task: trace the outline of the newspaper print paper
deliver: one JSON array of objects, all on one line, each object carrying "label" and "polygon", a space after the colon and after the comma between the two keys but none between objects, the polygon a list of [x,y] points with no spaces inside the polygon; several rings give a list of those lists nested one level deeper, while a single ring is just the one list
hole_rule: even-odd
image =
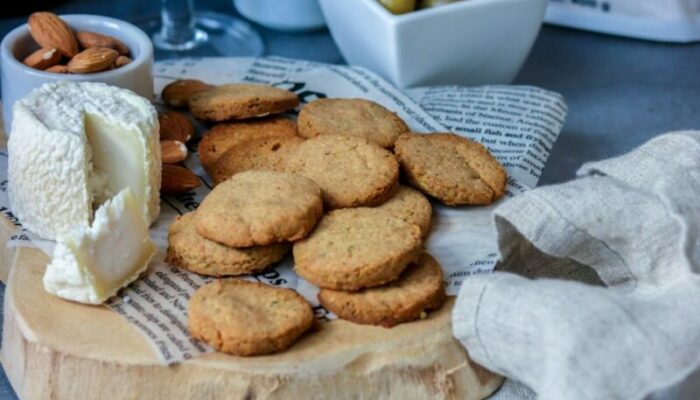
[{"label": "newspaper print paper", "polygon": [[[296,93],[303,104],[324,97],[359,97],[375,101],[398,113],[415,131],[451,131],[485,144],[506,167],[509,173],[507,196],[511,196],[535,186],[566,115],[566,107],[560,95],[534,87],[498,86],[476,88],[448,87],[419,88],[402,93],[374,74],[361,68],[322,64],[274,57],[261,59],[195,59],[159,62],[155,66],[156,94],[171,80],[182,78],[195,78],[214,84],[242,81],[265,83],[288,89]],[[107,306],[121,315],[145,335],[164,364],[172,364],[212,351],[209,347],[191,338],[187,329],[187,304],[191,295],[197,288],[211,279],[172,267],[162,262],[167,248],[167,228],[174,217],[196,209],[213,185],[200,166],[196,154],[187,159],[187,165],[201,177],[203,186],[182,196],[165,196],[162,200],[161,215],[151,229],[151,235],[159,249],[159,254],[144,275],[109,301]],[[461,282],[470,275],[491,272],[497,259],[494,230],[490,214],[493,207],[446,207],[433,202],[434,209],[432,233],[427,244],[428,251],[438,259],[444,268],[448,293],[456,296]],[[294,274],[293,259],[289,257],[263,273],[245,278],[277,286],[293,288],[310,301],[320,321],[336,318],[317,303],[317,288]],[[40,240],[25,230],[19,228],[8,243],[10,247],[33,246],[51,254],[53,242]],[[5,192],[7,185],[6,150],[0,149],[0,212],[18,223],[11,213]],[[196,153],[197,141],[188,144],[190,152]]]}]

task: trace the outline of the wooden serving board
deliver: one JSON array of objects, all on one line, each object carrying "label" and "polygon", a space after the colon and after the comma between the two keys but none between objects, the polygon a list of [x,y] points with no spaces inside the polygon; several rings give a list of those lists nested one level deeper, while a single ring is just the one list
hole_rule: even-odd
[{"label": "wooden serving board", "polygon": [[[214,353],[172,366],[160,365],[156,354],[143,335],[116,313],[104,307],[89,306],[62,300],[43,291],[42,277],[50,258],[39,250],[30,248],[8,249],[3,245],[14,228],[8,221],[0,217],[0,277],[6,282],[2,352],[2,362],[10,382],[21,399],[137,399],[188,399],[219,398],[262,399],[481,399],[493,393],[502,382],[502,378],[473,363],[462,346],[452,337],[450,316],[454,299],[424,320],[397,326],[391,329],[359,325],[340,320],[322,324],[318,331],[305,336],[289,350],[275,355],[244,358]],[[5,142],[0,132],[0,146]]]},{"label": "wooden serving board", "polygon": [[159,365],[157,356],[144,337],[117,314],[106,308],[81,305],[56,298],[43,291],[41,278],[49,258],[39,250],[21,248],[9,259],[3,258],[10,270],[6,288],[2,359],[7,374],[18,395],[25,399],[64,399],[93,398],[167,398],[324,399],[359,398],[435,399],[439,398],[480,399],[492,393],[501,382],[501,378],[472,363],[464,350],[451,334],[450,315],[453,299],[429,319],[388,329],[358,325],[338,320],[323,324],[319,331],[308,335],[286,352],[270,356],[242,358],[219,354],[211,354],[170,367]]}]

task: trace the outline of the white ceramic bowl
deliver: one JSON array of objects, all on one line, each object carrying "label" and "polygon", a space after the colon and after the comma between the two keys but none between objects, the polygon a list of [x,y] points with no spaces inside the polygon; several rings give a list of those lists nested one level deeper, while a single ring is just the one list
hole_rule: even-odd
[{"label": "white ceramic bowl", "polygon": [[477,85],[511,83],[524,62],[541,27],[548,0],[467,0],[400,15],[392,15],[375,0],[320,0],[327,24],[344,57],[349,64],[362,66],[374,71],[401,87],[443,84]]},{"label": "white ceramic bowl", "polygon": [[85,30],[106,34],[117,38],[130,47],[132,62],[122,67],[107,71],[91,74],[62,74],[50,73],[30,68],[20,62],[24,58],[39,47],[31,37],[26,24],[18,27],[5,36],[0,45],[0,76],[2,87],[3,116],[5,132],[9,135],[10,130],[12,105],[32,90],[48,82],[60,80],[95,81],[129,89],[150,100],[153,98],[153,48],[149,37],[137,27],[124,21],[108,17],[92,15],[64,15],[59,16],[70,25],[73,30]]},{"label": "white ceramic bowl", "polygon": [[234,4],[237,10],[246,18],[269,28],[285,31],[306,31],[319,29],[325,26],[323,15],[320,8],[318,0],[234,0]]}]

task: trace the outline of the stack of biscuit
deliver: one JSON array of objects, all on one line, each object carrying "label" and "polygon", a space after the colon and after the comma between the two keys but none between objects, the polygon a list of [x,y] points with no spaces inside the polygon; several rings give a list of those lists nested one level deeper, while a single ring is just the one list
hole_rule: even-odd
[{"label": "stack of biscuit", "polygon": [[[170,227],[167,262],[196,273],[220,277],[258,273],[283,258],[291,246],[296,273],[321,288],[318,297],[321,304],[344,320],[388,327],[425,317],[427,311],[441,307],[445,299],[442,270],[438,262],[423,249],[430,231],[432,207],[423,193],[448,205],[487,205],[501,197],[505,191],[506,171],[482,145],[450,133],[414,134],[396,114],[377,104],[363,99],[319,99],[303,107],[296,122],[277,115],[298,105],[295,94],[263,85],[233,84],[214,87],[203,85],[186,100],[194,117],[216,123],[199,144],[199,160],[216,185],[196,211],[178,218]],[[313,325],[310,305],[294,292],[238,280],[221,280],[202,287],[192,296],[189,313],[191,333],[219,350],[242,356],[283,350]],[[400,175],[408,185],[400,185]]]}]

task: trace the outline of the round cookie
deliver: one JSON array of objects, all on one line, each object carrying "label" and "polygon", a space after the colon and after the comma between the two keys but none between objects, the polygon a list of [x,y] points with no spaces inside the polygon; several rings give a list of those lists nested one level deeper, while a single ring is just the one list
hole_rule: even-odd
[{"label": "round cookie", "polygon": [[401,323],[416,320],[424,316],[426,311],[439,308],[443,303],[446,297],[441,266],[432,256],[424,252],[415,263],[411,264],[403,273],[399,279],[384,286],[366,289],[356,292],[349,292],[326,289],[321,289],[318,296],[319,301],[323,306],[343,319],[362,324],[377,325],[388,327]]},{"label": "round cookie", "polygon": [[242,141],[234,145],[225,152],[213,165],[210,169],[210,174],[216,185],[235,175],[242,172],[252,170],[283,171],[285,158],[304,140],[297,136],[290,136],[286,137],[274,137],[251,139]]},{"label": "round cookie", "polygon": [[202,139],[199,144],[198,152],[201,163],[204,169],[209,172],[216,161],[224,152],[234,145],[247,140],[252,139],[272,137],[290,137],[297,136],[297,130],[295,122],[279,116],[277,117],[267,118],[256,120],[225,123],[214,125]]},{"label": "round cookie", "polygon": [[296,272],[305,279],[323,288],[346,290],[357,290],[367,287],[377,286],[397,279],[408,264],[416,259],[421,252],[421,242],[420,227],[396,217],[385,211],[372,208],[352,208],[332,211],[324,217],[310,236],[295,243],[293,249]]},{"label": "round cookie", "polygon": [[260,283],[234,279],[232,280],[217,280],[201,287],[193,294],[189,302],[188,319],[189,330],[192,336],[205,342],[217,350],[239,356],[249,356],[273,353],[286,349],[313,326],[314,318],[312,309],[308,302],[293,290],[273,287]]},{"label": "round cookie", "polygon": [[228,247],[207,239],[197,233],[195,227],[195,212],[191,212],[177,218],[169,227],[168,240],[169,244],[165,261],[170,264],[190,271],[199,274],[218,277],[223,276],[234,276],[259,273],[272,264],[282,259],[291,246],[286,243],[278,243],[270,245],[246,248],[236,248]]},{"label": "round cookie", "polygon": [[304,106],[299,114],[298,123],[300,136],[309,138],[329,134],[338,134],[363,138],[367,139],[385,148],[392,148],[397,138],[402,134],[410,132],[409,128],[404,121],[395,114],[384,107],[372,101],[361,99],[318,99]]},{"label": "round cookie", "polygon": [[239,174],[215,187],[201,203],[195,216],[195,226],[198,233],[211,240],[233,247],[245,247],[297,240],[306,236],[314,227],[323,213],[320,189],[314,182],[304,177],[283,172],[263,171],[248,171]]},{"label": "round cookie", "polygon": [[507,177],[505,170],[483,145],[451,133],[434,133],[430,134],[414,134],[402,135],[396,142],[394,151],[399,162],[411,185],[449,205],[488,205],[504,195]]},{"label": "round cookie", "polygon": [[324,203],[328,209],[377,205],[382,203],[392,195],[398,184],[399,171],[397,162],[391,153],[364,139],[350,136],[332,135],[323,135],[304,141],[286,159],[286,171],[305,176],[315,181],[322,188]]},{"label": "round cookie", "polygon": [[381,205],[375,208],[386,211],[399,218],[405,221],[413,223],[420,227],[423,239],[427,237],[430,231],[431,225],[432,207],[428,199],[418,191],[412,188],[406,186],[400,185],[397,191],[391,198]]},{"label": "round cookie", "polygon": [[164,87],[161,93],[161,97],[168,106],[175,108],[187,108],[189,98],[198,93],[213,87],[213,86],[195,79],[180,79],[170,83]]},{"label": "round cookie", "polygon": [[271,114],[277,114],[295,108],[299,103],[297,96],[290,91],[266,85],[237,83],[218,86],[199,92],[189,98],[189,109],[196,118],[207,121],[223,121],[231,119],[242,119],[265,116]]}]

